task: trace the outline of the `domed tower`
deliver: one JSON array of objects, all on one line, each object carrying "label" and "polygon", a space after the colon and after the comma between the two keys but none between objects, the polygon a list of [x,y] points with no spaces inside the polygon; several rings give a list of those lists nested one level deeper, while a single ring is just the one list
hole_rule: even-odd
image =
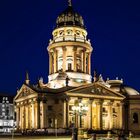
[{"label": "domed tower", "polygon": [[91,73],[91,54],[92,50],[93,50],[89,40],[87,38],[87,32],[85,28],[83,19],[81,15],[74,11],[73,7],[72,6],[71,1],[69,1],[69,4],[65,11],[64,11],[57,17],[56,24],[56,28],[52,31],[53,38],[50,42],[48,47],[49,59],[49,69],[48,86],[51,88],[60,88],[66,86],[66,82],[65,80],[67,76],[69,79],[69,86],[79,86],[87,83],[91,83],[91,78],[92,80]]}]

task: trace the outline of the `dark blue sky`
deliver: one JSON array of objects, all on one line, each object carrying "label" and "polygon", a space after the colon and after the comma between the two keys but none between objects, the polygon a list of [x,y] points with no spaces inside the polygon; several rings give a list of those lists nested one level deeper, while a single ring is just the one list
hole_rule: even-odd
[{"label": "dark blue sky", "polygon": [[[16,94],[16,89],[21,87],[22,83],[24,82],[26,69],[27,71],[28,69],[31,83],[36,83],[38,77],[43,77],[45,82],[47,82],[48,76],[48,54],[46,49],[48,44],[48,42],[51,37],[51,32],[55,26],[55,22],[57,17],[67,6],[67,0],[21,0],[0,0],[0,92],[5,93]],[[125,84],[129,85],[134,88],[140,91],[140,81],[139,83],[140,72],[140,7],[139,9],[140,1],[138,0],[73,0],[73,5],[74,9],[80,13],[84,18],[88,33],[88,36],[91,40],[94,50],[92,54],[92,74],[94,69],[103,74],[104,80],[106,77],[110,77],[110,79],[118,77],[124,79]]]}]

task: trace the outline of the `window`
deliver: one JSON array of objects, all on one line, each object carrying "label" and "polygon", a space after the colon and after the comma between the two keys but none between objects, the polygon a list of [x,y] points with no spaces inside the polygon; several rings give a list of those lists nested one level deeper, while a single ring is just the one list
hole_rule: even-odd
[{"label": "window", "polygon": [[52,127],[53,126],[53,122],[52,118],[48,118],[48,123],[49,127]]},{"label": "window", "polygon": [[138,113],[133,113],[133,123],[138,123]]},{"label": "window", "polygon": [[9,109],[10,108],[6,107],[6,112],[5,113],[8,117],[9,113]]},{"label": "window", "polygon": [[72,64],[70,63],[68,63],[68,70],[72,70]]},{"label": "window", "polygon": [[56,103],[54,104],[59,104],[59,100],[57,99],[56,98],[54,102]]},{"label": "window", "polygon": [[106,112],[106,110],[104,106],[102,111],[105,112]]},{"label": "window", "polygon": [[63,36],[64,35],[64,31],[62,30],[60,30],[59,33],[60,36]]},{"label": "window", "polygon": [[48,106],[48,110],[50,111],[54,109],[53,108],[52,106]]},{"label": "window", "polygon": [[69,110],[72,111],[72,105],[69,105]]},{"label": "window", "polygon": [[113,109],[113,113],[116,113],[116,111],[114,107]]},{"label": "window", "polygon": [[67,34],[70,35],[72,34],[72,30],[67,30]]}]

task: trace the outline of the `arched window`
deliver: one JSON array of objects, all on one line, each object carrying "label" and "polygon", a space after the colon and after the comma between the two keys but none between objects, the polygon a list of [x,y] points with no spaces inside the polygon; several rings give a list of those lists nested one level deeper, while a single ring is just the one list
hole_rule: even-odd
[{"label": "arched window", "polygon": [[138,123],[138,113],[133,113],[133,123]]}]

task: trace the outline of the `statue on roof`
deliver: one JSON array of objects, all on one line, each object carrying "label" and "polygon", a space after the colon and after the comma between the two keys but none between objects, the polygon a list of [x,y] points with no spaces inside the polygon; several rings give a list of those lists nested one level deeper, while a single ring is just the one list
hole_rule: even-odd
[{"label": "statue on roof", "polygon": [[71,6],[72,6],[72,1],[70,0],[68,0],[68,5]]},{"label": "statue on roof", "polygon": [[98,78],[96,70],[94,70],[94,77],[93,78],[94,82],[97,82],[98,80]]},{"label": "statue on roof", "polygon": [[66,85],[67,87],[69,83],[69,79],[70,80],[68,76],[66,78]]}]

